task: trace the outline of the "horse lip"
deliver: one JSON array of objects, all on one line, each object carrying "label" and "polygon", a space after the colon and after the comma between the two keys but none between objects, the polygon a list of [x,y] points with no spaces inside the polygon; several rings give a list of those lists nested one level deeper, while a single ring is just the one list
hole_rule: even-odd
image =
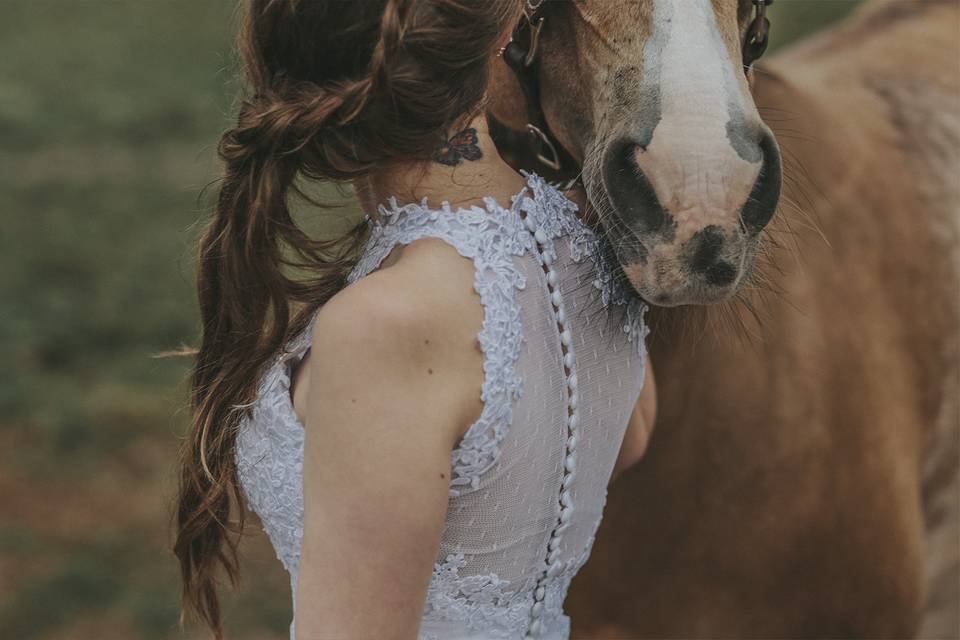
[{"label": "horse lip", "polygon": [[[736,272],[735,278],[727,284],[712,284],[701,275],[688,274],[684,277],[678,277],[666,283],[648,279],[652,272],[656,274],[663,264],[669,269],[677,268],[669,256],[656,257],[649,253],[646,260],[631,259],[628,255],[623,261],[620,254],[616,254],[617,263],[634,294],[649,305],[664,307],[674,307],[688,305],[704,306],[720,303],[730,299],[736,295],[750,276],[754,252],[747,237],[731,263]],[[631,231],[631,235],[642,244],[642,242],[635,232]]]}]

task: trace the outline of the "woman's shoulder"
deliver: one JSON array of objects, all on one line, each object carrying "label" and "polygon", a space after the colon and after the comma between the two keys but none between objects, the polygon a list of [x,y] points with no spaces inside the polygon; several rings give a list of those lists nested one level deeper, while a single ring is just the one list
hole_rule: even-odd
[{"label": "woman's shoulder", "polygon": [[313,344],[358,355],[363,354],[382,360],[393,356],[411,363],[440,350],[454,350],[468,338],[474,340],[482,322],[482,311],[473,289],[474,275],[473,267],[444,242],[431,238],[425,238],[405,246],[399,247],[383,267],[361,278],[338,293],[318,312],[312,330]]},{"label": "woman's shoulder", "polygon": [[445,245],[439,246],[428,239],[407,247],[395,262],[353,283],[334,296],[316,315],[312,329],[312,349],[310,379],[322,381],[336,378],[339,389],[348,396],[353,388],[373,386],[416,403],[430,402],[435,407],[441,395],[447,413],[458,416],[447,436],[458,437],[480,414],[480,391],[483,381],[483,359],[476,342],[483,322],[483,311],[472,289],[472,267],[459,257],[446,255]]}]

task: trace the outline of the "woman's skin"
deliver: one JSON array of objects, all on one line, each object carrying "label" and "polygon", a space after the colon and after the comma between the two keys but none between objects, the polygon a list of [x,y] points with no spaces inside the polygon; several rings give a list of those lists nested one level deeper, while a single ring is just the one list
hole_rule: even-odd
[{"label": "woman's skin", "polygon": [[[415,639],[446,515],[451,454],[462,434],[480,416],[483,357],[477,341],[484,313],[473,287],[474,266],[438,239],[423,239],[393,251],[381,268],[334,296],[318,313],[313,329],[313,348],[296,372],[293,390],[294,409],[305,428],[304,477],[304,529],[296,604],[296,633],[298,640],[354,638]],[[491,196],[507,206],[526,181],[499,158],[482,117],[467,125],[475,129],[481,158],[451,166],[432,162],[426,169],[408,166],[374,174],[355,186],[367,214],[376,215],[376,205],[395,195],[399,202],[418,202],[425,196],[432,207],[447,199],[453,207],[482,203],[482,196]],[[647,380],[629,424],[615,473],[627,468],[643,453],[655,411],[653,375],[648,363]],[[584,207],[583,193],[572,195]]]}]

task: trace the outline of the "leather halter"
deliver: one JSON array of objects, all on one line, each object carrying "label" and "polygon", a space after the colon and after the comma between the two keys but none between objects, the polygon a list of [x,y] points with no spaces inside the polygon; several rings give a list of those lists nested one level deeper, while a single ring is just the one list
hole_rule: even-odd
[{"label": "leather halter", "polygon": [[[545,173],[556,177],[563,187],[568,188],[578,181],[581,173],[580,165],[558,140],[547,122],[542,105],[539,80],[540,38],[545,22],[545,8],[548,0],[526,0],[523,16],[515,28],[510,42],[503,51],[503,58],[514,73],[523,92],[527,110],[527,129],[530,135],[532,156],[546,169]],[[766,15],[766,8],[775,0],[753,0],[755,14],[746,32],[743,47],[743,63],[745,72],[749,72],[752,64],[764,54],[769,43],[770,22]]]},{"label": "leather halter", "polygon": [[743,63],[746,71],[750,70],[754,62],[763,56],[769,44],[770,22],[766,15],[766,8],[773,4],[774,0],[753,0],[755,15],[747,30],[743,46]]},{"label": "leather halter", "polygon": [[527,0],[523,16],[513,31],[511,40],[503,52],[503,58],[514,73],[523,92],[527,108],[527,129],[531,137],[532,149],[535,160],[548,169],[549,173],[571,184],[576,181],[581,171],[579,164],[559,142],[547,123],[541,101],[539,75],[539,53],[540,35],[545,22],[544,11],[545,0]]}]

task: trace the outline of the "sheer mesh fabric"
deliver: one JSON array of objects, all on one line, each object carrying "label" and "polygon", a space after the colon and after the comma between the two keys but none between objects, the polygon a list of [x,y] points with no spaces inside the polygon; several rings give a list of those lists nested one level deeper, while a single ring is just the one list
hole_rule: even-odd
[{"label": "sheer mesh fabric", "polygon": [[[352,283],[376,269],[394,247],[428,237],[442,239],[475,265],[475,286],[484,308],[484,322],[478,339],[484,355],[483,413],[451,455],[452,473],[448,511],[421,622],[420,640],[480,640],[534,637],[563,640],[569,636],[569,621],[561,608],[570,581],[588,557],[605,502],[607,484],[644,377],[644,305],[619,287],[601,255],[598,238],[576,217],[576,206],[537,176],[528,173],[528,186],[505,208],[488,198],[484,207],[431,209],[426,202],[401,207],[394,201],[381,207],[363,256],[350,278]],[[291,368],[309,349],[310,328],[289,343],[265,374],[250,414],[241,422],[237,445],[238,472],[250,508],[257,513],[296,590],[303,517],[303,430],[293,411],[289,393]]]}]

